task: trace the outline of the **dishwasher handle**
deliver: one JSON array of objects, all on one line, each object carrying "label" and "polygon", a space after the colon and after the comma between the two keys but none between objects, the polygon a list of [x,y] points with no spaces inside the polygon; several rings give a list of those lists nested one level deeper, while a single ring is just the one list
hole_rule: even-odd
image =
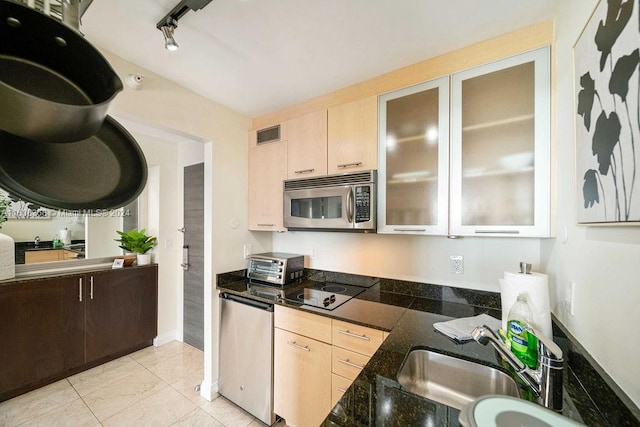
[{"label": "dishwasher handle", "polygon": [[274,311],[273,304],[266,303],[241,296],[234,294],[224,292],[220,294],[220,298],[226,299],[227,300],[236,302],[256,308],[272,312]]}]

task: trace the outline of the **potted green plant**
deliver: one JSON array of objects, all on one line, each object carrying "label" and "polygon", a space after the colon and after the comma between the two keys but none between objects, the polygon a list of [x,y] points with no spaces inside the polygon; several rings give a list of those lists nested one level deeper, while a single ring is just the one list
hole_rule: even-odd
[{"label": "potted green plant", "polygon": [[128,252],[137,254],[137,265],[145,265],[151,263],[151,256],[148,252],[157,244],[157,237],[147,235],[145,229],[140,230],[133,229],[127,232],[117,231],[120,238],[114,240],[120,243],[119,247]]}]

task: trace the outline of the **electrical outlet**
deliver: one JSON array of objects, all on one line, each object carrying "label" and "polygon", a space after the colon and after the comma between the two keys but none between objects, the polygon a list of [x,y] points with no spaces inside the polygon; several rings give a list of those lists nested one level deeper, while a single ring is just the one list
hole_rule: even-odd
[{"label": "electrical outlet", "polygon": [[464,257],[460,255],[456,256],[451,255],[453,256],[450,256],[450,260],[451,274],[464,274]]},{"label": "electrical outlet", "polygon": [[573,316],[575,315],[575,300],[576,286],[575,282],[571,282],[569,289],[568,309],[567,310],[570,315]]},{"label": "electrical outlet", "polygon": [[558,308],[560,312],[564,315],[569,315],[573,316],[575,312],[575,301],[576,283],[568,279],[564,278],[559,280],[558,284],[558,288],[556,292],[556,296],[558,304]]},{"label": "electrical outlet", "polygon": [[313,259],[317,259],[318,253],[318,249],[315,247],[314,246],[311,250],[311,253],[310,258]]},{"label": "electrical outlet", "polygon": [[245,244],[243,250],[243,255],[246,260],[251,254],[252,252],[252,245],[250,244]]}]

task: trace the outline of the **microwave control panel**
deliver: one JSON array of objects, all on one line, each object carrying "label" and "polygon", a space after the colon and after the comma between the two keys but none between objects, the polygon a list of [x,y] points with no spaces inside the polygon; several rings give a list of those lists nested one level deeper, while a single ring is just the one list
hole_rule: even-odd
[{"label": "microwave control panel", "polygon": [[355,186],[355,222],[357,223],[371,221],[371,186],[367,185]]}]

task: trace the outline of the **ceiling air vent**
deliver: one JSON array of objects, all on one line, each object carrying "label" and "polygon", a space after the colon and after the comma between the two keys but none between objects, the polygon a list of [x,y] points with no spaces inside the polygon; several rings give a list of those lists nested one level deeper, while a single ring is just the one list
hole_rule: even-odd
[{"label": "ceiling air vent", "polygon": [[263,129],[257,131],[257,145],[259,145],[276,141],[279,141],[281,133],[280,125],[275,126]]}]

